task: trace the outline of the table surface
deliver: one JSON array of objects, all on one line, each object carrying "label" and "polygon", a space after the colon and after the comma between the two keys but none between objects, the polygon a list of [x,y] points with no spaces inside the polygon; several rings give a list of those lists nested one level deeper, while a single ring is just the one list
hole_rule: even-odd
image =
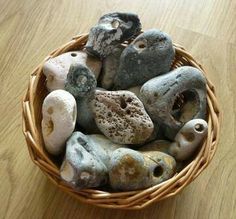
[{"label": "table surface", "polygon": [[[52,1],[22,0],[0,0],[0,106],[0,173],[1,179],[0,194],[0,218],[124,218],[210,218],[236,218],[236,139],[236,96],[236,1],[226,0],[194,0],[190,1],[156,0],[145,1],[139,0],[102,1],[98,0],[57,0]],[[179,194],[172,198],[151,205],[143,210],[135,211],[105,209],[84,204],[77,201],[55,187],[31,161],[22,132],[21,99],[26,90],[31,71],[54,49],[63,44],[79,33],[86,33],[97,21],[99,17],[105,13],[114,11],[131,11],[137,13],[140,17],[143,25],[143,29],[158,28],[170,34],[175,42],[184,46],[205,68],[210,79],[215,85],[223,116],[220,140],[216,155],[206,170],[193,182]]]}]

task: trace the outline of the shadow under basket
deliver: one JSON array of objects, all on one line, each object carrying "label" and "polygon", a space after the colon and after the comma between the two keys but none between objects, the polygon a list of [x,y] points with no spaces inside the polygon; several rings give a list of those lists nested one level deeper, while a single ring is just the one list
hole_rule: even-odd
[{"label": "shadow under basket", "polygon": [[[217,144],[219,137],[219,131],[220,127],[219,123],[220,117],[220,111],[218,106],[218,102],[215,96],[215,90],[213,84],[207,79],[207,92],[208,114],[207,118],[208,128],[208,134],[200,149],[192,161],[179,172],[175,174],[172,178],[162,183],[146,189],[136,191],[122,192],[110,192],[97,189],[84,189],[79,191],[75,190],[68,185],[60,178],[59,169],[59,165],[54,158],[45,151],[41,130],[41,125],[42,115],[41,110],[43,101],[47,93],[45,77],[42,72],[42,68],[45,61],[66,52],[76,50],[82,50],[87,40],[88,36],[87,34],[74,37],[72,40],[54,51],[35,69],[31,75],[28,89],[22,101],[23,113],[23,132],[25,136],[28,147],[29,153],[33,162],[39,167],[50,180],[62,190],[68,193],[80,201],[91,204],[107,208],[128,209],[141,209],[153,203],[175,195],[195,179],[208,165],[215,153]],[[197,63],[191,55],[182,47],[174,43],[176,54],[172,69],[185,65],[192,66],[198,68],[207,77],[207,75],[201,65]]]}]

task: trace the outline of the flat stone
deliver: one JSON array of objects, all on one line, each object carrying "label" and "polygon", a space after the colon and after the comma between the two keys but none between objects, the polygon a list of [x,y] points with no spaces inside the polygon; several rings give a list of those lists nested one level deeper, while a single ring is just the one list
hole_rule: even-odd
[{"label": "flat stone", "polygon": [[98,127],[104,135],[114,142],[122,144],[140,144],[145,142],[151,135],[153,131],[153,124],[150,118],[146,112],[142,103],[132,92],[126,91],[100,91],[96,90],[95,97],[91,103],[95,121]]},{"label": "flat stone", "polygon": [[76,63],[87,67],[92,71],[97,79],[100,73],[102,64],[100,60],[87,54],[86,52],[80,51],[73,51],[71,52],[64,53],[56,57],[52,58],[45,62],[43,68],[43,72],[47,79],[47,87],[49,91],[51,91],[59,89],[65,89],[65,83],[71,64]]},{"label": "flat stone", "polygon": [[55,90],[48,94],[44,100],[42,108],[42,132],[46,150],[51,154],[58,155],[64,151],[66,141],[72,133],[75,127],[77,111],[76,106],[76,102],[73,96],[69,92],[62,90]]},{"label": "flat stone", "polygon": [[130,44],[125,48],[121,55],[120,59],[120,63],[118,71],[114,80],[114,86],[116,90],[121,89],[126,89],[135,86],[141,85],[145,82],[152,78],[170,71],[171,65],[174,59],[175,55],[175,51],[173,46],[172,41],[169,35],[159,30],[155,29],[151,29],[141,34]]},{"label": "flat stone", "polygon": [[65,85],[65,90],[66,90],[72,94],[75,98],[84,98],[90,96],[94,91],[96,87],[97,83],[96,79],[94,75],[89,68],[86,67],[79,64],[72,64],[69,70],[69,73],[68,73]]},{"label": "flat stone", "polygon": [[103,58],[110,54],[114,48],[124,41],[129,39],[141,31],[141,24],[139,19],[136,14],[115,12],[116,13],[111,13],[103,15],[99,20],[97,25],[91,28],[89,34],[88,40],[85,47],[88,53],[92,54],[101,58]]},{"label": "flat stone", "polygon": [[175,168],[176,164],[175,160],[170,156],[161,152],[140,152],[133,150],[125,148],[121,148],[114,151],[111,157],[109,173],[109,179],[111,187],[116,190],[129,191],[147,188],[160,183],[172,177],[175,172]]},{"label": "flat stone", "polygon": [[184,66],[176,69],[164,75],[161,75],[150,80],[145,83],[142,87],[140,91],[140,97],[146,109],[152,120],[160,125],[164,130],[167,137],[172,140],[183,125],[190,120],[198,118],[204,119],[206,115],[206,80],[203,74],[196,68],[188,66]]}]

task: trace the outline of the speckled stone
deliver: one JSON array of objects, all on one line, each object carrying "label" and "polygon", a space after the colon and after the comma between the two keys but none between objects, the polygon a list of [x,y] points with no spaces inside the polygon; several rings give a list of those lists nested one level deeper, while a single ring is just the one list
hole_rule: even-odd
[{"label": "speckled stone", "polygon": [[153,124],[150,118],[146,112],[141,101],[131,92],[127,91],[100,91],[96,90],[94,99],[91,103],[95,121],[98,127],[102,133],[114,142],[122,144],[140,144],[145,142],[151,135],[153,131]]},{"label": "speckled stone", "polygon": [[113,86],[113,81],[119,67],[120,60],[120,56],[125,47],[121,45],[119,45],[119,46],[113,49],[111,53],[107,57],[103,59],[103,70],[101,76],[101,86],[106,89],[111,89]]},{"label": "speckled stone", "polygon": [[172,143],[169,149],[169,153],[177,159],[175,160],[181,161],[189,159],[194,153],[201,144],[202,142],[205,138],[207,134],[208,126],[205,120],[199,119],[193,119],[195,120],[191,120],[184,125],[177,134],[175,138],[175,142]]},{"label": "speckled stone", "polygon": [[185,66],[176,69],[164,75],[159,76],[152,79],[146,82],[142,87],[140,91],[140,97],[148,113],[154,122],[156,122],[161,125],[165,132],[165,134],[168,138],[173,140],[175,136],[182,126],[187,122],[192,119],[199,118],[205,118],[206,114],[206,80],[202,73],[197,69],[189,66]]},{"label": "speckled stone", "polygon": [[52,58],[45,62],[43,68],[43,72],[47,79],[46,81],[48,90],[51,91],[59,89],[65,89],[65,83],[71,64],[76,63],[87,67],[92,71],[97,79],[99,75],[101,70],[102,62],[98,59],[87,54],[86,52],[82,51],[74,51],[70,52],[64,53],[56,57]]},{"label": "speckled stone", "polygon": [[111,13],[103,15],[99,20],[97,25],[91,28],[89,34],[88,40],[86,44],[86,49],[89,53],[99,57],[103,58],[110,54],[114,48],[122,42],[129,39],[141,31],[141,24],[139,19],[136,14],[115,12],[116,13]]},{"label": "speckled stone", "polygon": [[57,155],[61,154],[64,150],[66,141],[72,133],[75,127],[77,110],[76,107],[76,102],[73,96],[68,92],[64,90],[55,90],[47,95],[43,102],[42,111],[42,132],[46,150],[53,155]]},{"label": "speckled stone", "polygon": [[111,158],[110,164],[109,175],[109,179],[111,187],[116,190],[129,191],[147,188],[160,183],[172,177],[175,172],[175,168],[176,164],[175,160],[170,156],[161,152],[139,152],[134,150],[123,148],[121,148],[114,151]]},{"label": "speckled stone", "polygon": [[119,69],[114,80],[114,89],[126,89],[134,86],[141,85],[145,82],[154,77],[161,74],[167,73],[170,69],[175,55],[175,51],[172,44],[172,41],[169,35],[156,29],[151,29],[139,35],[122,53],[120,58],[120,62]]},{"label": "speckled stone", "polygon": [[66,90],[72,94],[75,98],[83,98],[87,97],[95,90],[97,83],[96,79],[94,75],[89,68],[86,67],[79,64],[72,64],[69,70],[69,73],[68,73],[65,85],[65,90]]}]

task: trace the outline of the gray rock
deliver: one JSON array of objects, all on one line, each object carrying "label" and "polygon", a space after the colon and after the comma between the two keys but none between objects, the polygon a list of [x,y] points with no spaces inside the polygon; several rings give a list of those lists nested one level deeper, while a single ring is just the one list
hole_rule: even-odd
[{"label": "gray rock", "polygon": [[188,121],[196,118],[200,118],[204,119],[206,115],[206,80],[204,76],[198,69],[189,66],[185,66],[176,69],[164,75],[159,76],[152,79],[146,82],[142,87],[140,91],[140,97],[148,113],[154,122],[157,122],[164,130],[167,137],[173,140],[175,136],[182,126]]},{"label": "gray rock", "polygon": [[197,149],[205,138],[207,134],[208,127],[207,122],[201,119],[195,119],[186,123],[180,130],[177,134],[175,138],[175,142],[172,143],[169,148],[169,154],[170,154],[175,157],[176,160],[181,161],[189,159]]},{"label": "gray rock", "polygon": [[106,89],[111,89],[113,85],[113,81],[119,67],[120,60],[120,56],[125,47],[121,45],[112,50],[111,54],[108,55],[103,61],[103,69],[101,77],[101,86]]},{"label": "gray rock", "polygon": [[110,163],[109,175],[109,179],[112,189],[119,190],[128,191],[142,189],[158,184],[172,177],[175,172],[175,168],[176,164],[175,160],[170,156],[161,152],[139,152],[134,150],[123,148],[121,148],[114,151],[112,155]]},{"label": "gray rock", "polygon": [[163,74],[169,71],[175,55],[175,51],[172,44],[172,41],[169,35],[156,29],[151,29],[141,34],[122,52],[120,60],[120,65],[114,81],[114,89],[124,89],[135,86],[140,85],[152,78],[158,75]]},{"label": "gray rock", "polygon": [[151,135],[153,131],[153,124],[150,118],[146,112],[142,103],[132,92],[126,91],[100,91],[96,90],[95,97],[91,103],[95,121],[98,127],[104,135],[114,142],[122,144],[140,144],[145,142]]},{"label": "gray rock", "polygon": [[72,94],[75,98],[83,98],[89,96],[94,90],[96,88],[97,82],[95,77],[91,70],[85,66],[81,65],[77,63],[75,63],[70,66],[69,73],[68,73],[65,85],[65,90],[66,90]]},{"label": "gray rock", "polygon": [[100,186],[105,184],[108,180],[108,170],[110,162],[110,156],[113,151],[124,146],[113,143],[105,137],[101,135],[85,135],[80,132],[74,132],[67,142],[66,148],[66,152],[64,160],[60,170],[60,174],[63,179],[72,186],[78,189],[87,188],[91,188]]},{"label": "gray rock", "polygon": [[110,54],[114,48],[122,42],[129,39],[141,31],[141,24],[139,19],[136,14],[128,13],[122,13],[116,12],[114,13],[110,13],[102,16],[99,20],[98,24],[91,28],[86,46],[85,46],[88,53],[92,54],[99,57],[103,58]]}]

